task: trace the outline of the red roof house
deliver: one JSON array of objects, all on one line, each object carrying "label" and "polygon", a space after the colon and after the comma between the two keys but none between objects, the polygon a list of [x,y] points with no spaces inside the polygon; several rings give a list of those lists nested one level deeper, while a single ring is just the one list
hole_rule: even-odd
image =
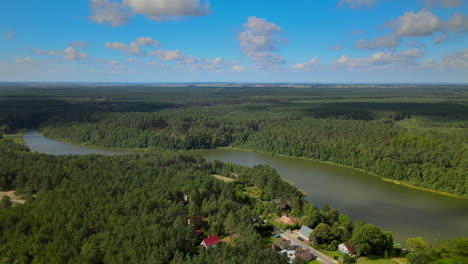
[{"label": "red roof house", "polygon": [[280,217],[280,222],[281,222],[288,225],[294,225],[299,224],[300,219],[299,218],[291,217],[291,216],[287,214],[283,214],[281,218]]},{"label": "red roof house", "polygon": [[218,235],[215,235],[204,239],[203,240],[201,244],[203,246],[206,248],[210,247],[215,247],[220,241]]}]

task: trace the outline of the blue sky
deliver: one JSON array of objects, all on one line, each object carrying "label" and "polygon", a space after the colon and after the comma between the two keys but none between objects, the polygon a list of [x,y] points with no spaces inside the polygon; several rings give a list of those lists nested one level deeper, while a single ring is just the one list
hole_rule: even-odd
[{"label": "blue sky", "polygon": [[330,83],[405,82],[468,82],[468,47],[466,43],[468,30],[467,0],[239,0],[235,1],[165,0],[86,0],[77,1],[29,0],[25,1],[5,1],[0,12],[0,81],[163,82],[321,82]]}]

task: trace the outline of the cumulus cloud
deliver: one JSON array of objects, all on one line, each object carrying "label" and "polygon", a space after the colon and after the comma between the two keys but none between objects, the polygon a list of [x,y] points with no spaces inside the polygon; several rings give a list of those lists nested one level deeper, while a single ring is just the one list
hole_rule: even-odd
[{"label": "cumulus cloud", "polygon": [[122,3],[118,2],[111,2],[108,0],[90,0],[90,6],[92,11],[92,15],[90,16],[91,20],[97,23],[102,24],[108,24],[113,27],[120,26],[129,22],[129,11]]},{"label": "cumulus cloud", "polygon": [[40,61],[32,59],[29,57],[23,57],[25,58],[20,58],[16,59],[13,61],[15,64],[28,65],[40,65],[41,63]]},{"label": "cumulus cloud", "polygon": [[72,41],[74,42],[70,42],[69,45],[69,46],[74,47],[80,49],[85,49],[87,47],[87,43],[86,43],[79,41]]},{"label": "cumulus cloud", "polygon": [[238,39],[242,52],[250,58],[258,68],[267,68],[276,67],[280,64],[286,63],[283,57],[274,53],[277,48],[279,42],[283,40],[280,36],[282,32],[281,28],[275,24],[268,22],[264,19],[255,17],[249,17],[247,22],[243,26],[245,30],[238,35]]},{"label": "cumulus cloud", "polygon": [[450,38],[448,34],[447,33],[443,33],[439,35],[434,37],[433,41],[434,45],[435,43],[436,45],[446,41]]},{"label": "cumulus cloud", "polygon": [[100,24],[108,24],[111,26],[120,26],[129,22],[132,17],[136,15],[144,15],[150,19],[158,21],[176,19],[180,17],[186,17],[205,16],[209,14],[210,11],[209,2],[200,2],[200,0],[124,0],[120,1],[98,0],[90,0],[90,6],[92,11],[91,20]]},{"label": "cumulus cloud", "polygon": [[246,68],[242,66],[238,65],[236,65],[232,67],[231,70],[237,72],[241,73],[246,71]]},{"label": "cumulus cloud", "polygon": [[422,9],[418,14],[411,11],[404,14],[396,19],[392,20],[385,24],[385,26],[390,28],[393,30],[389,34],[377,37],[372,40],[359,39],[356,43],[356,47],[359,49],[367,49],[371,50],[382,49],[395,49],[401,42],[402,38],[406,38],[432,36],[437,33],[441,33],[433,39],[433,43],[438,44],[449,39],[448,31],[459,34],[468,32],[468,16],[458,13],[453,14],[449,20],[443,21],[427,9]]},{"label": "cumulus cloud", "polygon": [[338,4],[338,7],[341,7],[353,9],[358,9],[362,7],[374,7],[377,2],[377,0],[340,0]]},{"label": "cumulus cloud", "polygon": [[200,0],[124,0],[123,4],[131,8],[134,13],[138,14],[142,14],[153,20],[161,20],[174,19],[172,18],[191,16],[191,17],[198,16],[206,16],[210,11],[209,3],[207,2],[202,3]]},{"label": "cumulus cloud", "polygon": [[457,52],[449,53],[446,54],[441,62],[442,66],[450,68],[458,68],[456,69],[463,68],[468,68],[468,49],[464,49],[462,50]]},{"label": "cumulus cloud", "polygon": [[346,55],[341,56],[340,58],[336,60],[332,63],[332,67],[337,68],[344,68],[356,70],[365,70],[388,69],[403,66],[407,67],[417,65],[419,59],[423,57],[423,52],[419,49],[413,49],[400,52],[386,52],[388,53],[381,52],[373,54],[365,58],[352,58]]},{"label": "cumulus cloud", "polygon": [[176,61],[181,60],[185,57],[188,56],[177,50],[160,50],[153,52],[149,55],[156,55],[158,56],[160,60],[167,61]]},{"label": "cumulus cloud", "polygon": [[451,8],[456,7],[462,4],[463,2],[463,0],[425,0],[425,5],[430,8],[440,6],[440,7]]},{"label": "cumulus cloud", "polygon": [[43,50],[33,50],[36,54],[52,56],[57,56],[62,58],[66,60],[85,60],[89,57],[86,53],[77,51],[71,45],[64,50],[51,50],[47,51]]},{"label": "cumulus cloud", "polygon": [[315,57],[310,60],[304,63],[298,64],[292,66],[292,69],[299,70],[309,71],[318,69],[321,64],[320,63],[317,57]]},{"label": "cumulus cloud", "polygon": [[117,50],[129,55],[145,55],[147,54],[145,50],[144,51],[143,46],[155,46],[155,47],[159,46],[159,42],[158,41],[148,37],[141,37],[128,44],[117,42],[109,42],[105,43],[106,48],[109,49],[113,50]]},{"label": "cumulus cloud", "polygon": [[356,48],[361,49],[365,49],[374,50],[383,48],[390,49],[394,49],[399,46],[400,42],[401,42],[401,38],[393,34],[389,34],[391,35],[386,35],[377,37],[372,40],[370,40],[360,39],[356,41]]},{"label": "cumulus cloud", "polygon": [[446,25],[447,29],[453,32],[458,33],[463,33],[468,31],[468,16],[459,13],[455,13],[447,22]]},{"label": "cumulus cloud", "polygon": [[390,21],[387,25],[389,27],[394,28],[395,34],[401,37],[411,37],[430,36],[435,32],[439,31],[443,29],[443,24],[440,18],[435,15],[426,9],[422,9],[419,13],[410,12],[406,12],[401,16],[394,20]]}]

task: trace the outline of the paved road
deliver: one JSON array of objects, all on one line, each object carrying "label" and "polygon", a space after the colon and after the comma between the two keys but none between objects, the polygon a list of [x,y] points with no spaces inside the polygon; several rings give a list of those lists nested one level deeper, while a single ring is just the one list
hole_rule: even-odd
[{"label": "paved road", "polygon": [[297,238],[297,237],[290,233],[285,232],[275,227],[274,231],[282,237],[288,240],[290,240],[292,245],[297,245],[303,248],[304,249],[308,249],[313,255],[317,256],[317,260],[322,263],[327,264],[338,264],[338,261],[337,261],[330,257],[322,253],[314,248],[303,242],[298,239]]}]

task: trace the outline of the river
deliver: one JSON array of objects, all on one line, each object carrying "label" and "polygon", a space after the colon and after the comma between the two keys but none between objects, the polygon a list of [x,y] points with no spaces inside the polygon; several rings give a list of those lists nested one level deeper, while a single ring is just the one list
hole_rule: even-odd
[{"label": "river", "polygon": [[[415,189],[384,181],[377,177],[357,170],[311,160],[307,160],[260,153],[226,149],[195,151],[209,160],[218,160],[248,166],[259,164],[269,165],[277,170],[281,177],[296,183],[296,187],[306,191],[308,201],[320,207],[327,204],[345,214],[349,215],[354,220],[362,220],[376,225],[385,230],[392,231],[396,240],[403,243],[408,237],[420,236],[431,241],[435,239],[445,239],[455,237],[468,237],[468,200],[460,199]],[[46,138],[36,131],[25,133],[24,139],[28,147],[34,151],[57,155],[75,154],[79,155],[90,154],[115,155],[128,153],[121,151],[84,147]]]}]

